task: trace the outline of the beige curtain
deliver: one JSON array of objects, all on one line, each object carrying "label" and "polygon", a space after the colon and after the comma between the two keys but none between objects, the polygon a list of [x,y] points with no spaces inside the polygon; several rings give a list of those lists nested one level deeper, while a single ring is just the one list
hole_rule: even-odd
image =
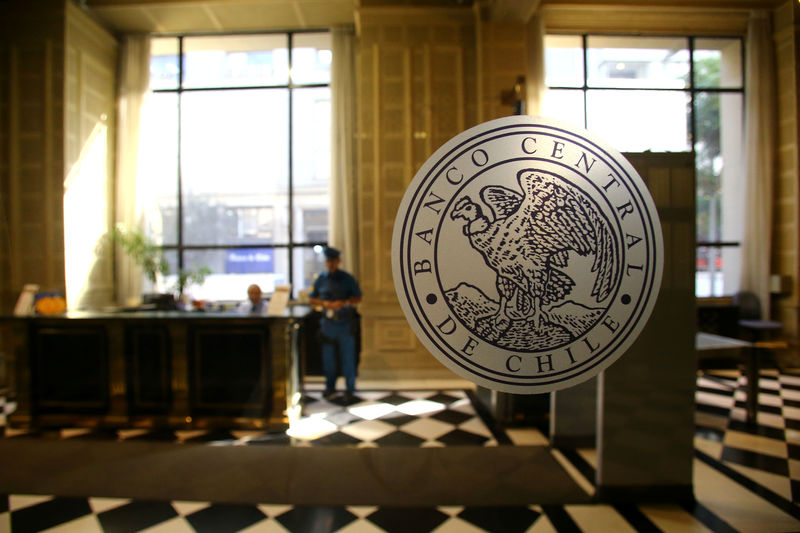
[{"label": "beige curtain", "polygon": [[[150,41],[146,35],[133,35],[124,37],[120,49],[119,88],[117,131],[116,221],[129,227],[135,227],[139,222],[139,215],[136,190],[142,106],[149,86]],[[142,276],[141,269],[131,261],[121,250],[117,249],[115,256],[116,299],[118,305],[128,305],[138,300],[141,296],[141,286]]]},{"label": "beige curtain", "polygon": [[542,15],[533,15],[528,23],[527,32],[527,41],[528,59],[526,67],[526,115],[540,115],[544,96],[546,90],[545,79],[545,47],[544,40],[546,31]]},{"label": "beige curtain", "polygon": [[331,204],[329,214],[329,243],[342,251],[343,268],[358,277],[358,261],[356,181],[354,162],[355,158],[355,111],[354,40],[353,29],[349,27],[332,28],[332,48],[331,87],[332,98],[331,121]]},{"label": "beige curtain", "polygon": [[769,292],[772,216],[772,192],[775,175],[776,93],[773,43],[769,12],[759,11],[752,14],[749,22],[746,48],[745,147],[746,210],[742,248],[742,270],[741,289],[754,292],[760,299],[763,319],[769,319]]}]

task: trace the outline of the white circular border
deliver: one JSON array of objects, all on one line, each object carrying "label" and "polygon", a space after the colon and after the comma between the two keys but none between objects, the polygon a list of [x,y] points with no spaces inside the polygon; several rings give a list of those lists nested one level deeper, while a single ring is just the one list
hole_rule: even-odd
[{"label": "white circular border", "polygon": [[[515,115],[485,122],[456,135],[436,151],[421,167],[409,185],[399,207],[395,221],[392,242],[392,265],[394,282],[399,301],[407,320],[420,341],[441,363],[460,376],[486,388],[506,392],[526,394],[545,393],[574,386],[595,376],[612,364],[627,350],[640,334],[651,314],[659,293],[663,269],[663,239],[656,207],[643,180],[623,155],[602,140],[585,130],[562,121],[547,118]],[[460,362],[431,339],[430,335],[438,336],[417,319],[417,313],[425,317],[423,310],[408,300],[415,297],[404,289],[407,284],[414,285],[409,265],[403,265],[405,232],[412,236],[405,222],[415,213],[410,210],[422,202],[416,195],[443,171],[439,166],[453,158],[453,153],[464,148],[466,142],[476,142],[485,135],[505,130],[512,131],[521,127],[549,129],[571,138],[572,142],[584,142],[605,155],[606,163],[617,165],[616,174],[623,177],[642,212],[641,217],[650,223],[645,239],[648,252],[654,258],[649,264],[649,279],[642,283],[643,306],[631,312],[629,316],[638,315],[634,320],[628,320],[619,334],[613,335],[609,345],[616,344],[608,352],[589,365],[581,364],[582,370],[567,372],[567,377],[554,381],[545,376],[540,380],[525,378],[526,383],[510,380],[491,379]],[[506,356],[514,351],[496,348]],[[599,322],[589,330],[597,329]],[[447,342],[442,343],[454,350]]]}]

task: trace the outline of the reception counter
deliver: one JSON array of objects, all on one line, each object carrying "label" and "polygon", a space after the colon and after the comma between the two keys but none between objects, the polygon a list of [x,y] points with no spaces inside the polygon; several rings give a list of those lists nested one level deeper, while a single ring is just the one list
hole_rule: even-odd
[{"label": "reception counter", "polygon": [[103,313],[91,312],[45,317],[0,317],[3,328],[8,334],[7,368],[10,391],[18,404],[8,421],[12,427],[33,428],[60,427],[134,427],[182,429],[221,428],[285,429],[298,407],[301,352],[304,348],[303,326],[311,310],[304,306],[289,306],[282,316],[269,317],[206,312],[148,311]]}]

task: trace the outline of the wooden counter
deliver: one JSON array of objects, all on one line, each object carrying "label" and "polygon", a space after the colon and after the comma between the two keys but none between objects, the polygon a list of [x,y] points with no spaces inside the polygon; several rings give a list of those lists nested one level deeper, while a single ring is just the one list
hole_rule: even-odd
[{"label": "wooden counter", "polygon": [[288,307],[283,316],[269,317],[216,313],[168,311],[162,312],[72,313],[49,317],[0,317],[0,324],[11,333],[7,365],[10,392],[18,407],[8,420],[11,427],[160,427],[176,429],[219,428],[284,429],[298,408],[300,351],[304,349],[301,329],[310,309],[304,306]]}]

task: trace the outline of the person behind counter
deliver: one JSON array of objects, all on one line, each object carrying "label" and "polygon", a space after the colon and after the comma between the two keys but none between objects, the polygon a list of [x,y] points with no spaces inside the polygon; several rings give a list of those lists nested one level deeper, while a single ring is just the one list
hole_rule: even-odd
[{"label": "person behind counter", "polygon": [[260,314],[266,311],[266,304],[263,298],[260,286],[256,284],[251,284],[247,290],[248,300],[240,304],[236,310],[240,313],[247,314]]},{"label": "person behind counter", "polygon": [[355,390],[356,373],[355,350],[355,339],[352,332],[353,320],[355,310],[353,306],[361,301],[362,294],[358,282],[351,274],[339,268],[341,262],[339,250],[327,246],[324,251],[327,271],[320,274],[315,281],[309,296],[310,306],[323,309],[323,315],[319,322],[322,336],[322,364],[325,377],[325,387],[324,396],[327,400],[336,394],[337,369],[336,360],[336,346],[338,346],[341,359],[342,371],[345,381],[345,401],[351,400]]}]

